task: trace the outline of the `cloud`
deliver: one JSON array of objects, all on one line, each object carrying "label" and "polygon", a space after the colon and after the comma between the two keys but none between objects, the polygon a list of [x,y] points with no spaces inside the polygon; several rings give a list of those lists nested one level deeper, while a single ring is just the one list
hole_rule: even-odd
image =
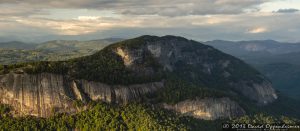
[{"label": "cloud", "polygon": [[268,29],[264,27],[258,27],[250,29],[246,32],[254,34],[258,33],[262,33],[268,31]]},{"label": "cloud", "polygon": [[18,24],[22,24],[24,25],[42,29],[51,32],[55,34],[64,35],[78,35],[87,34],[99,31],[102,31],[114,28],[132,27],[136,27],[143,26],[140,22],[140,20],[130,19],[129,18],[123,19],[112,19],[104,17],[96,16],[80,16],[76,19],[68,20],[57,20],[53,19],[37,18],[20,18],[15,20]]},{"label": "cloud", "polygon": [[0,4],[0,16],[28,16],[34,14],[43,14],[43,15],[47,14],[47,13],[40,9],[36,8],[31,8],[18,5],[10,4]]},{"label": "cloud", "polygon": [[77,19],[81,21],[89,21],[98,20],[102,17],[98,16],[78,16],[78,18]]},{"label": "cloud", "polygon": [[[34,9],[31,13],[35,13],[39,9],[43,8],[44,9],[84,9],[107,10],[111,10],[116,13],[128,15],[150,15],[173,16],[198,15],[225,14],[236,14],[244,12],[245,10],[253,8],[269,0],[266,0],[211,0],[190,0],[186,1],[178,0],[125,0],[72,0],[42,0],[22,0],[24,1],[16,0],[0,0],[0,5],[6,5],[6,7],[15,7],[13,6],[21,7],[25,9]],[[0,11],[3,10],[0,6]]]},{"label": "cloud", "polygon": [[[162,35],[170,34],[183,36],[199,40],[222,39],[236,40],[249,39],[299,40],[298,35],[300,32],[300,13],[274,13],[273,10],[285,7],[294,8],[298,8],[287,6],[273,7],[266,11],[262,5],[266,2],[272,3],[272,0],[171,0],[82,0],[21,0],[0,0],[0,36],[6,36],[13,38],[28,36],[26,38],[44,35],[51,35],[58,36],[71,35],[75,38],[80,38],[94,36],[95,39],[104,36],[108,37],[113,36],[127,36],[131,37],[145,34]],[[288,11],[278,11],[281,12],[290,12]]]},{"label": "cloud", "polygon": [[183,28],[192,28],[196,26],[212,26],[226,23],[230,22],[231,23],[237,19],[231,16],[226,17],[216,16],[187,16],[167,18],[162,16],[155,16],[151,17],[145,16],[135,16],[133,20],[132,17],[127,17],[123,16],[122,18],[116,18],[97,16],[78,16],[77,18],[71,19],[62,20],[58,19],[40,18],[24,18],[20,17],[14,18],[9,18],[14,22],[35,28],[46,30],[55,34],[66,35],[79,35],[86,34],[113,29],[122,28],[176,28],[174,27]]},{"label": "cloud", "polygon": [[299,11],[299,9],[296,9],[290,8],[288,9],[278,9],[280,10],[273,12],[276,13],[294,13]]},{"label": "cloud", "polygon": [[193,0],[187,1],[175,0],[171,2],[166,0],[159,2],[152,0],[152,2],[144,3],[139,3],[142,5],[147,5],[145,6],[135,6],[131,8],[122,9],[118,10],[123,14],[140,15],[152,15],[171,16],[175,16],[196,15],[205,15],[226,14],[237,14],[242,13],[246,10],[252,8],[261,4],[265,2],[265,0],[243,0],[245,1],[237,0]]},{"label": "cloud", "polygon": [[[114,31],[115,34],[132,36],[131,31],[134,30],[136,34],[140,33],[140,35],[145,34],[160,34],[165,35],[169,34],[182,35],[199,39],[199,40],[216,39],[248,39],[252,37],[258,39],[298,39],[296,34],[299,33],[300,17],[298,13],[286,14],[262,13],[246,13],[248,14],[230,15],[195,16],[180,16],[176,17],[156,16],[124,16],[118,17],[88,16],[79,16],[75,18],[62,20],[58,19],[40,18],[25,18],[27,17],[7,18],[1,20],[6,21],[13,27],[14,23],[19,25],[18,28],[13,28],[15,35],[24,35],[19,33],[19,29],[21,25],[28,27],[30,30],[27,32],[32,32],[33,29],[50,34],[57,35],[91,35],[96,33],[101,35],[105,32],[110,32]],[[4,23],[4,25],[0,27],[2,31],[5,28],[9,30]],[[250,34],[257,34],[255,35],[248,35]],[[289,30],[295,30],[292,32]],[[278,34],[277,32],[283,32]],[[32,34],[34,33],[27,33]]]}]

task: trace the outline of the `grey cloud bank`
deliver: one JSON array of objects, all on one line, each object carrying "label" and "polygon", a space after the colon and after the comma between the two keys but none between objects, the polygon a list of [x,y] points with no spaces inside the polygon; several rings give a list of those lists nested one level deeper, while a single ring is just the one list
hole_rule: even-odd
[{"label": "grey cloud bank", "polygon": [[274,12],[278,13],[294,13],[300,11],[298,9],[294,9],[290,8],[291,9],[278,9],[280,10]]},{"label": "grey cloud bank", "polygon": [[[36,13],[40,12],[37,10],[44,9],[54,8],[63,9],[85,9],[108,10],[113,10],[117,13],[125,14],[140,15],[156,15],[171,16],[194,15],[221,14],[233,14],[242,13],[246,9],[252,8],[261,4],[267,1],[267,0],[212,0],[150,0],[63,0],[65,1],[57,0],[25,0],[21,1],[17,0],[1,0],[0,3],[1,5],[5,5],[8,7],[12,7],[16,6],[22,8],[20,7],[25,7],[23,12],[34,13],[28,9],[33,9]],[[6,12],[13,13],[14,11],[7,10]],[[15,11],[16,15],[21,12]]]},{"label": "grey cloud bank", "polygon": [[[282,41],[296,42],[300,41],[299,37],[300,21],[300,14],[298,9],[282,6],[274,7],[270,7],[273,11],[267,12],[263,12],[263,5],[274,2],[271,0],[182,0],[149,0],[145,1],[139,0],[66,0],[63,1],[59,0],[25,0],[21,1],[17,0],[0,0],[0,41],[16,40],[27,41],[44,41],[54,39],[94,39],[108,37],[120,37],[125,38],[148,34],[155,35],[179,35],[202,41],[217,39],[234,40],[263,39],[272,39]],[[298,4],[300,10],[300,3],[294,4],[293,7]],[[92,15],[87,11],[93,11]],[[102,12],[110,12],[105,14]]]}]

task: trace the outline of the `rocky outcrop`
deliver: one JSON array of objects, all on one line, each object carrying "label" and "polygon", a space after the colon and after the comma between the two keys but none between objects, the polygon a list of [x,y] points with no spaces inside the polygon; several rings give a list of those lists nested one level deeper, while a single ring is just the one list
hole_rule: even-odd
[{"label": "rocky outcrop", "polygon": [[[179,68],[178,65],[184,65],[184,67],[190,66],[201,71],[192,71],[184,74],[190,74],[190,76],[181,76],[183,77],[192,79],[196,77],[201,78],[205,76],[204,83],[211,83],[209,81],[213,81],[216,83],[224,83],[223,87],[224,85],[235,90],[239,94],[241,94],[252,100],[256,101],[259,104],[265,104],[270,103],[277,99],[277,95],[270,82],[264,77],[259,73],[254,70],[254,69],[243,62],[233,57],[223,53],[217,50],[210,46],[204,45],[200,43],[194,41],[179,37],[169,36],[160,37],[150,36],[142,36],[141,39],[143,39],[145,43],[143,44],[138,43],[139,48],[131,48],[127,46],[124,46],[113,49],[115,53],[122,57],[124,64],[129,68],[136,70],[145,59],[145,55],[150,53],[155,60],[157,60],[164,70],[175,71]],[[252,79],[258,79],[263,82],[254,81]],[[250,75],[243,72],[247,72],[251,71]],[[206,85],[207,87],[212,86],[210,85]],[[188,72],[187,70],[182,72]],[[239,77],[243,75],[243,78]]]},{"label": "rocky outcrop", "polygon": [[272,84],[268,81],[263,81],[263,82],[259,84],[255,83],[247,84],[249,82],[242,81],[237,83],[232,84],[232,85],[235,89],[239,91],[245,96],[249,98],[258,102],[258,104],[260,104],[264,105],[272,102],[276,100],[278,97],[274,88],[272,88]]},{"label": "rocky outcrop", "polygon": [[202,119],[207,120],[213,120],[221,118],[232,118],[244,115],[245,113],[244,109],[240,107],[237,103],[229,99],[230,98],[210,98],[195,100],[186,100],[173,105],[163,104],[164,108],[174,110],[184,115],[191,116]]},{"label": "rocky outcrop", "polygon": [[[204,45],[198,42],[179,37],[169,36],[160,37],[150,36],[143,36],[133,40],[117,43],[101,50],[103,51],[87,57],[83,57],[70,62],[65,62],[63,65],[57,64],[52,65],[48,63],[44,64],[49,66],[44,70],[62,70],[61,68],[69,67],[63,70],[65,74],[61,75],[46,73],[34,74],[26,74],[22,69],[31,68],[31,65],[27,67],[20,67],[9,73],[9,70],[3,71],[4,75],[0,75],[0,102],[11,105],[15,110],[17,115],[32,115],[46,117],[52,114],[52,112],[77,112],[76,102],[79,101],[86,102],[90,100],[99,100],[114,103],[126,103],[137,100],[141,100],[147,96],[146,94],[153,93],[164,87],[163,79],[167,80],[169,75],[174,76],[179,80],[192,84],[196,87],[205,87],[217,90],[223,93],[231,93],[223,96],[237,95],[238,96],[242,95],[261,104],[267,104],[277,99],[277,95],[270,82],[266,79],[258,72],[240,60],[219,51],[210,46]],[[181,113],[204,119],[230,118],[245,114],[245,111],[236,103],[228,98],[208,98],[197,100],[187,100],[180,102],[175,105],[165,105],[165,108],[174,110]],[[111,84],[101,83],[102,79],[90,79],[90,74],[96,78],[100,77],[118,77],[113,74],[115,74],[122,74],[122,80],[126,81],[135,78],[141,79],[141,81],[132,82],[130,85],[117,85],[113,82],[106,82]],[[114,66],[115,63],[118,68],[112,68],[107,72],[98,69],[104,69],[108,66]],[[108,61],[106,60],[117,59],[117,61]],[[106,65],[102,62],[110,62]],[[149,81],[161,81],[159,82],[147,82]],[[87,79],[99,81],[88,81]],[[134,78],[126,76],[136,76]],[[111,54],[106,56],[102,54]]]},{"label": "rocky outcrop", "polygon": [[155,82],[143,84],[136,84],[127,86],[121,85],[109,85],[97,82],[91,82],[84,80],[80,80],[76,82],[78,86],[79,84],[85,94],[86,93],[90,99],[95,100],[102,100],[107,102],[122,103],[126,103],[130,101],[138,99],[144,97],[142,96],[149,93],[153,93],[164,86],[162,82]]},{"label": "rocky outcrop", "polygon": [[[70,80],[61,75],[45,73],[35,75],[10,73],[5,75],[0,75],[0,102],[4,104],[8,104],[12,106],[14,110],[14,115],[18,116],[27,115],[32,115],[42,117],[47,117],[51,115],[55,112],[60,112],[75,113],[78,111],[74,101],[78,100],[82,101],[91,100],[100,100],[108,102],[121,103],[128,103],[126,102],[137,100],[141,98],[146,94],[153,93],[164,86],[162,82],[155,82],[143,84],[137,84],[128,86],[118,85],[114,85],[114,86],[101,83],[84,80]],[[193,116],[197,118],[206,119],[229,118],[235,117],[245,113],[236,103],[226,98],[215,99],[209,98],[210,99],[194,100],[196,101],[188,100],[180,102],[173,106],[169,105],[165,105],[165,108],[174,110],[183,114]]]},{"label": "rocky outcrop", "polygon": [[137,100],[147,93],[151,93],[164,86],[162,82],[157,82],[141,84],[126,86],[117,85],[113,86],[97,82],[92,82],[84,80],[70,80],[65,77],[61,75],[50,74],[48,73],[43,73],[35,75],[23,74],[10,73],[8,74],[0,76],[0,102],[4,104],[8,104],[12,106],[15,111],[15,115],[32,115],[36,116],[45,117],[50,116],[54,112],[65,112],[72,113],[77,111],[75,103],[73,102],[77,100],[84,101],[89,99],[94,100],[100,100],[109,102],[122,103],[126,103],[132,100]]},{"label": "rocky outcrop", "polygon": [[18,74],[10,73],[5,75],[0,76],[1,81],[0,88],[0,97],[1,103],[3,103],[11,105],[15,111],[16,115],[28,115],[28,114],[36,116],[47,116],[54,111],[68,110],[70,113],[76,111],[73,105],[72,101],[74,100],[72,96],[72,90],[67,88],[67,81],[62,77],[64,76],[49,74],[42,74],[36,75]]}]

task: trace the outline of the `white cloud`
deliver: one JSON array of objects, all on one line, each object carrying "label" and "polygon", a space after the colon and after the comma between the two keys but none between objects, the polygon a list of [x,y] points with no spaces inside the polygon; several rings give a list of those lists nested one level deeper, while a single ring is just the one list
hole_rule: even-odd
[{"label": "white cloud", "polygon": [[246,32],[254,34],[259,33],[263,33],[268,31],[268,29],[264,27],[257,27],[250,29]]},{"label": "white cloud", "polygon": [[[19,7],[17,8],[31,9],[35,10],[40,9],[84,9],[110,10],[120,14],[141,15],[150,15],[173,16],[197,15],[218,14],[236,14],[244,12],[244,10],[254,8],[269,0],[265,0],[210,0],[189,0],[185,1],[179,0],[126,0],[98,0],[100,1],[92,0],[42,0],[25,0],[21,1],[17,0],[1,0],[0,4],[5,5],[10,8]],[[38,13],[38,11],[34,11],[33,13]],[[11,10],[12,12],[15,10]]]},{"label": "white cloud", "polygon": [[127,35],[138,30],[141,36],[146,33],[153,34],[161,34],[162,31],[166,34],[188,34],[194,38],[211,39],[251,39],[297,39],[300,32],[300,12],[290,13],[272,13],[272,11],[276,11],[280,9],[289,8],[300,9],[300,7],[290,2],[283,2],[286,0],[280,0],[280,3],[288,3],[282,8],[280,4],[276,6],[271,3],[278,3],[278,1],[268,0],[188,0],[184,1],[180,0],[149,0],[145,1],[137,0],[77,0],[67,0],[63,1],[59,0],[22,0],[0,0],[0,28],[2,32],[0,36],[7,34],[13,34],[14,36],[27,34],[33,35],[40,34],[67,35],[87,35],[119,30],[117,33]]},{"label": "white cloud", "polygon": [[78,18],[77,19],[81,21],[90,21],[97,20],[101,18],[100,16],[78,16]]},{"label": "white cloud", "polygon": [[107,29],[113,27],[114,24],[112,23],[101,23],[82,21],[72,20],[62,21],[42,19],[20,19],[15,21],[19,22],[18,23],[34,27],[43,29],[47,29],[51,32],[55,34],[66,35],[77,35],[86,34],[90,33]]},{"label": "white cloud", "polygon": [[81,16],[77,18],[79,19],[65,20],[56,20],[52,19],[36,18],[20,18],[15,20],[17,23],[29,26],[46,30],[48,29],[51,32],[55,34],[66,35],[78,35],[87,34],[99,31],[102,31],[114,28],[133,27],[141,27],[142,25],[140,20],[133,20],[128,18],[126,19],[102,19],[102,17],[94,16]]}]

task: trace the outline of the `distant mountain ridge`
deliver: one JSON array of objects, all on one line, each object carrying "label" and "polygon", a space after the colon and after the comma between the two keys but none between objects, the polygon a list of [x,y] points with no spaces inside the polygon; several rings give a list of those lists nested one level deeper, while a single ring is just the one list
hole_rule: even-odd
[{"label": "distant mountain ridge", "polygon": [[123,40],[119,38],[108,38],[106,39],[93,40],[87,41],[65,40],[61,40],[49,41],[44,43],[38,44],[34,44],[19,42],[10,42],[0,43],[0,63],[3,64],[9,64],[21,62],[39,61],[43,61],[64,60],[74,58],[82,56],[90,55],[110,44],[116,42]]},{"label": "distant mountain ridge", "polygon": [[36,45],[34,44],[26,43],[18,41],[12,41],[8,42],[0,42],[0,49],[34,49]]},{"label": "distant mountain ridge", "polygon": [[300,85],[299,80],[300,74],[299,69],[300,71],[300,43],[283,43],[271,40],[259,41],[242,41],[234,42],[228,41],[217,40],[205,42],[205,44],[210,45],[220,50],[237,57],[252,65],[254,67],[260,71],[271,80],[275,88],[284,94],[288,96],[292,97],[296,99],[300,99],[299,95]]},{"label": "distant mountain ridge", "polygon": [[26,43],[18,41],[0,42],[0,49],[16,49],[31,50],[35,49],[42,50],[40,49],[47,50],[59,50],[70,49],[77,50],[82,49],[95,47],[93,48],[99,48],[99,46],[102,48],[107,45],[122,40],[121,38],[106,38],[104,39],[92,40],[86,41],[68,40],[57,40],[49,41],[41,43]]},{"label": "distant mountain ridge", "polygon": [[272,54],[283,54],[295,52],[300,52],[300,43],[285,43],[279,42],[272,40],[263,40],[243,41],[239,41],[235,42],[233,41],[213,40],[214,41],[208,41],[203,43],[209,45],[210,45],[225,52],[226,53],[237,55],[245,55],[253,53],[259,53],[267,55]]}]

